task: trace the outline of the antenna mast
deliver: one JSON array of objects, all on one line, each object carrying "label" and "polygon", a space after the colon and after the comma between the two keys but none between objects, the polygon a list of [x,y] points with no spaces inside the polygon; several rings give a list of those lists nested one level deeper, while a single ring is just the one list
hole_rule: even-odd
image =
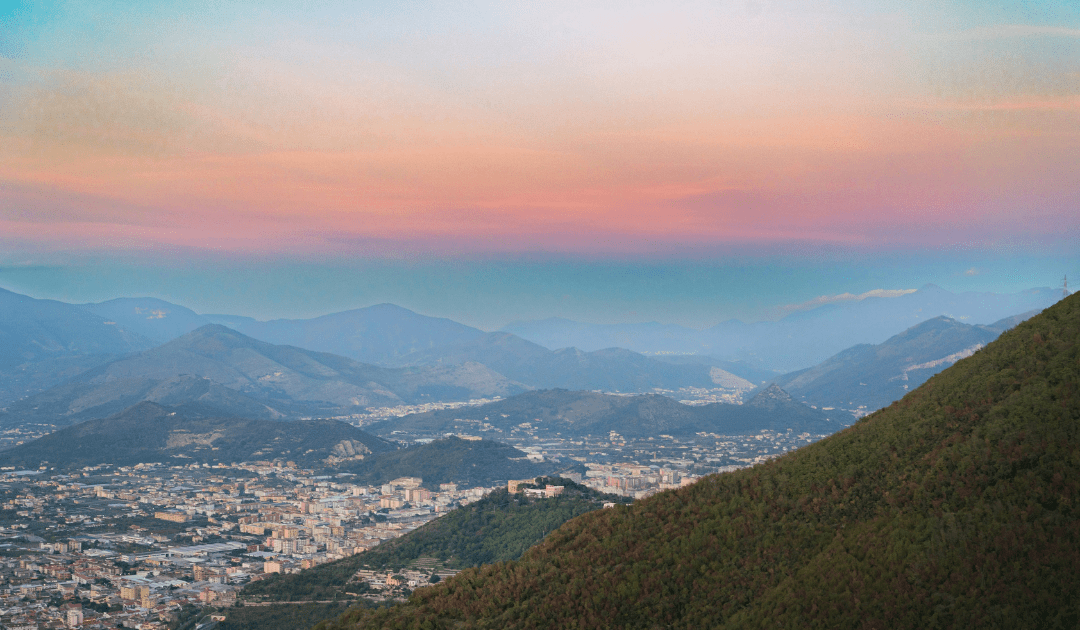
[{"label": "antenna mast", "polygon": [[1064,278],[1063,283],[1063,297],[1067,297],[1069,296],[1069,292],[1067,286],[1067,274]]}]

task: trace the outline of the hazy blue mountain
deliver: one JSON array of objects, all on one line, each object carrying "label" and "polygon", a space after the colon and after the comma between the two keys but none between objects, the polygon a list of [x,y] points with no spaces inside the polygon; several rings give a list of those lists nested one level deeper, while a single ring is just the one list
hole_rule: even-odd
[{"label": "hazy blue mountain", "polygon": [[557,317],[539,320],[513,322],[500,329],[549,348],[575,347],[587,351],[597,350],[612,347],[620,347],[643,353],[709,354],[710,348],[705,342],[699,331],[681,326],[653,322],[630,324],[590,324]]},{"label": "hazy blue mountain", "polygon": [[396,430],[419,434],[464,431],[496,439],[527,422],[542,438],[560,434],[563,438],[607,434],[614,431],[625,437],[648,437],[662,434],[683,435],[704,431],[730,435],[756,433],[766,429],[829,434],[849,424],[851,419],[843,423],[823,412],[796,401],[775,385],[762,391],[744,405],[714,404],[695,406],[685,405],[662,395],[619,396],[583,391],[549,390],[531,391],[503,400],[480,406],[415,414],[372,426],[373,432],[383,435]]},{"label": "hazy blue mountain", "polygon": [[866,298],[862,300],[836,303],[792,314],[777,321],[747,324],[733,319],[702,331],[676,326],[656,324],[598,325],[554,319],[509,324],[503,330],[547,347],[577,347],[586,351],[616,346],[647,354],[663,353],[686,353],[710,355],[724,359],[741,359],[756,365],[780,371],[792,371],[812,366],[856,343],[879,343],[919,322],[943,315],[970,324],[987,324],[1024,312],[1043,309],[1060,299],[1060,290],[1041,288],[1010,294],[976,293],[952,293],[934,285],[927,285],[912,293],[896,298]]},{"label": "hazy blue mountain", "polygon": [[242,317],[214,315],[209,318],[254,338],[274,344],[291,345],[317,351],[331,352],[363,362],[375,364],[390,364],[407,354],[436,347],[463,342],[483,335],[483,331],[443,318],[428,317],[392,304],[382,304],[374,306],[336,313],[310,319],[281,319],[262,322]]},{"label": "hazy blue mountain", "polygon": [[781,376],[774,381],[798,399],[815,406],[841,409],[860,415],[885,407],[960,359],[969,356],[998,337],[1000,333],[1027,318],[1021,315],[984,326],[971,326],[946,317],[937,317],[912,327],[880,344],[860,344],[844,350],[815,367]]},{"label": "hazy blue mountain", "polygon": [[465,342],[414,353],[401,358],[400,363],[406,365],[456,365],[471,361],[482,364],[510,379],[535,388],[550,389],[599,390],[613,392],[648,392],[655,388],[676,389],[683,387],[716,387],[708,365],[696,364],[679,365],[663,362],[622,348],[610,348],[589,352],[568,348],[553,351],[506,332],[487,333]]},{"label": "hazy blue mountain", "polygon": [[208,320],[209,323],[218,324],[238,330],[242,327],[259,323],[256,319],[251,317],[225,314],[203,314],[202,317]]},{"label": "hazy blue mountain", "polygon": [[34,468],[45,462],[60,468],[74,468],[105,463],[120,465],[155,462],[170,463],[224,463],[279,459],[295,461],[302,466],[326,466],[358,461],[381,452],[395,450],[396,446],[346,423],[333,420],[310,420],[285,423],[277,421],[215,415],[215,410],[199,405],[164,406],[149,402],[142,402],[106,418],[92,420],[62,429],[37,440],[0,452],[0,465]]},{"label": "hazy blue mountain", "polygon": [[151,340],[156,344],[165,343],[212,322],[207,318],[185,307],[154,298],[119,298],[103,302],[80,305],[86,310],[114,322],[123,328]]},{"label": "hazy blue mountain", "polygon": [[766,384],[781,376],[780,372],[755,365],[745,361],[739,361],[725,360],[705,355],[667,355],[661,354],[651,357],[659,361],[680,365],[698,365],[716,368],[756,385]]},{"label": "hazy blue mountain", "polygon": [[989,329],[994,330],[1000,333],[1007,331],[1041,312],[1040,310],[1032,310],[1013,316],[1004,318],[996,322],[984,326]]},{"label": "hazy blue mountain", "polygon": [[133,331],[74,305],[52,300],[41,300],[0,289],[0,408],[10,402],[41,391],[95,366],[126,353],[151,347],[153,342]]},{"label": "hazy blue mountain", "polygon": [[53,388],[12,404],[0,418],[0,425],[10,426],[25,423],[65,424],[109,415],[142,401],[177,403],[190,400],[217,407],[228,415],[274,418],[355,413],[368,407],[440,400],[459,400],[493,395],[506,396],[525,389],[476,363],[445,367],[385,368],[360,363],[344,357],[258,341],[221,325],[207,325],[161,346],[124,357],[95,368]]}]

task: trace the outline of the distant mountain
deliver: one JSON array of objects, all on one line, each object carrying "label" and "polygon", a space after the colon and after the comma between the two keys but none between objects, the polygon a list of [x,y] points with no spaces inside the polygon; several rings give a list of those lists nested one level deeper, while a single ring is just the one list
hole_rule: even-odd
[{"label": "distant mountain", "polygon": [[89,312],[78,306],[52,300],[41,300],[0,289],[0,406],[51,387],[71,377],[123,354],[152,347],[153,342],[137,333],[104,317]]},{"label": "distant mountain", "polygon": [[509,445],[489,440],[465,440],[453,436],[422,445],[380,454],[372,458],[342,464],[339,469],[356,473],[355,482],[368,485],[379,485],[400,477],[416,477],[422,479],[426,487],[436,490],[441,483],[457,483],[466,487],[489,486],[512,479],[530,478],[555,472],[580,468],[577,464],[570,462],[532,462],[527,459],[527,454]]},{"label": "distant mountain", "polygon": [[382,304],[374,306],[336,313],[309,319],[281,319],[262,322],[249,318],[224,315],[205,315],[208,320],[225,325],[251,337],[274,344],[290,345],[317,351],[333,353],[371,364],[389,364],[408,354],[436,347],[459,343],[482,336],[483,331],[443,318],[428,317],[392,304]]},{"label": "distant mountain", "polygon": [[367,611],[355,609],[318,627],[325,630],[392,628],[929,628],[1068,628],[1080,621],[1080,515],[1075,498],[1080,494],[1080,298],[1075,294],[1004,334],[981,351],[941,372],[899,401],[839,433],[753,468],[707,477],[694,484],[621,507],[591,512],[568,522],[516,560],[466,570],[391,607]]},{"label": "distant mountain", "polygon": [[150,340],[156,345],[165,343],[212,322],[207,318],[187,308],[155,298],[119,298],[104,302],[80,305],[83,309],[114,322],[124,329]]},{"label": "distant mountain", "polygon": [[708,432],[733,435],[755,433],[764,430],[792,430],[817,434],[831,434],[846,425],[822,412],[794,400],[778,387],[773,386],[761,392],[744,405],[714,404],[698,406],[684,405],[668,397],[651,394],[636,396],[610,395],[584,391],[548,390],[526,392],[510,398],[480,406],[416,414],[374,425],[371,430],[381,435],[395,430],[418,434],[457,431],[487,433],[496,440],[500,434],[510,434],[525,422],[541,437],[560,436],[564,438],[588,435],[607,435],[612,431],[629,438]]},{"label": "distant mountain", "polygon": [[464,342],[413,353],[400,358],[401,365],[457,365],[467,362],[480,363],[514,381],[536,388],[555,388],[617,392],[648,392],[655,388],[674,389],[685,387],[715,388],[722,377],[713,378],[708,366],[697,364],[679,365],[656,360],[621,348],[609,348],[585,353],[575,348],[565,348],[553,351],[505,332],[483,334]]},{"label": "distant mountain", "polygon": [[[676,355],[660,354],[652,357],[656,360],[677,365],[701,365],[711,367],[711,374],[714,382],[723,383],[725,379],[730,379],[729,375],[742,380],[751,385],[764,385],[782,375],[779,372],[752,364],[745,361],[737,361],[725,360],[705,355]],[[739,386],[746,386],[742,382]],[[722,371],[718,374],[716,370]]]},{"label": "distant mountain", "polygon": [[63,469],[108,463],[120,466],[155,462],[172,464],[203,463],[207,464],[280,459],[293,461],[302,466],[323,466],[370,457],[374,454],[395,449],[394,445],[343,422],[330,420],[315,420],[288,422],[215,416],[212,409],[192,405],[168,407],[148,402],[142,402],[115,415],[65,428],[31,442],[0,452],[0,465],[34,469],[45,463]]},{"label": "distant mountain", "polygon": [[363,364],[344,357],[258,341],[223,326],[207,325],[161,346],[109,362],[77,376],[53,388],[10,405],[6,413],[0,414],[0,426],[13,426],[25,423],[66,424],[107,416],[142,401],[169,403],[195,402],[216,407],[224,415],[242,415],[267,419],[357,413],[371,406],[509,395],[525,389],[475,363],[458,366],[390,369]]},{"label": "distant mountain", "polygon": [[664,352],[709,355],[729,360],[742,360],[774,370],[791,371],[810,367],[857,343],[879,343],[919,322],[943,315],[970,324],[986,324],[1024,312],[1043,309],[1060,299],[1060,292],[1049,288],[1035,289],[1014,294],[952,293],[934,285],[927,285],[912,293],[894,298],[869,297],[861,300],[832,304],[792,314],[778,321],[747,324],[734,319],[701,331],[677,326],[656,324],[598,325],[554,319],[509,324],[503,330],[547,347],[576,347],[586,351],[616,346],[647,354]]},{"label": "distant mountain", "polygon": [[798,399],[815,406],[835,408],[862,415],[887,406],[924,382],[930,377],[980,349],[998,337],[1001,331],[989,326],[970,326],[945,317],[938,317],[917,325],[877,345],[861,344],[843,351],[815,367],[782,376],[774,381]]}]

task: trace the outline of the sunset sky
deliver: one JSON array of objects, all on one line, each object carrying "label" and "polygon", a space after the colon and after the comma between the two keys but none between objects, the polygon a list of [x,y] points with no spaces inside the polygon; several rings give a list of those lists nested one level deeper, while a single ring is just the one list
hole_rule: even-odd
[{"label": "sunset sky", "polygon": [[450,3],[330,2],[0,2],[0,288],[73,301],[151,294],[206,312],[227,311],[260,317],[307,316],[385,301],[492,329],[516,319],[559,315],[592,321],[666,321],[703,327],[731,317],[777,317],[792,305],[842,293],[912,289],[932,281],[951,290],[1011,291],[1059,284],[1063,273],[1080,273],[1080,2],[823,1]]}]

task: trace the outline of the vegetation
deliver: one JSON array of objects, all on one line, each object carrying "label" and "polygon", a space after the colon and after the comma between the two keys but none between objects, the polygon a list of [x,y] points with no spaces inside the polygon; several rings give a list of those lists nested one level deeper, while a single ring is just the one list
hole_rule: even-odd
[{"label": "vegetation", "polygon": [[563,478],[539,478],[542,484],[564,485],[563,495],[548,499],[526,498],[521,492],[510,496],[505,489],[493,492],[479,501],[457,509],[399,538],[387,542],[369,551],[293,574],[275,574],[245,587],[240,596],[249,601],[309,601],[350,599],[364,591],[364,585],[349,582],[360,568],[395,570],[404,568],[420,558],[438,558],[447,567],[462,568],[519,558],[523,552],[570,519],[600,508],[607,501],[626,502],[624,498],[600,493]]},{"label": "vegetation", "polygon": [[707,478],[694,485],[611,510],[599,510],[574,519],[516,560],[469,569],[442,583],[414,591],[407,603],[378,611],[354,610],[316,627],[322,630],[369,628],[796,628],[944,628],[951,627],[1076,628],[1080,619],[1080,387],[1080,296],[1072,296],[1006,333],[984,349],[939,374],[901,400],[829,438],[752,469]]},{"label": "vegetation", "polygon": [[242,606],[227,608],[226,619],[217,626],[218,630],[300,630],[311,627],[321,620],[342,614],[353,602],[335,602],[331,603],[282,604],[268,606]]},{"label": "vegetation", "polygon": [[604,502],[630,503],[630,499],[601,493],[563,478],[540,478],[537,485],[542,487],[547,484],[564,486],[563,495],[551,498],[526,498],[522,493],[510,494],[504,489],[495,491],[480,501],[458,509],[405,536],[379,546],[363,554],[362,563],[372,568],[389,569],[404,568],[419,557],[437,558],[450,568],[466,568],[519,558],[528,549],[564,523],[582,514],[601,508]]},{"label": "vegetation", "polygon": [[399,477],[413,477],[422,478],[426,487],[436,490],[441,483],[454,482],[471,486],[488,486],[511,479],[529,478],[552,473],[556,470],[568,468],[549,462],[537,463],[524,460],[526,454],[511,446],[488,440],[463,440],[454,436],[420,446],[378,454],[362,461],[345,464],[340,468],[356,473],[355,483],[364,484],[381,484]]},{"label": "vegetation", "polygon": [[105,463],[121,466],[142,463],[224,463],[281,458],[295,461],[301,465],[321,465],[327,457],[394,450],[393,445],[344,422],[332,420],[314,420],[286,422],[245,418],[216,416],[217,410],[194,404],[172,407],[142,402],[108,418],[92,420],[69,427],[0,453],[0,462],[7,466],[34,467],[45,461],[59,468],[75,469]]},{"label": "vegetation", "polygon": [[945,358],[991,342],[1004,330],[1018,322],[1002,322],[1000,327],[967,325],[943,316],[927,320],[900,333],[877,345],[862,344],[846,349],[814,367],[780,377],[776,382],[793,396],[813,405],[851,410],[861,406],[870,412],[887,406],[950,365],[952,361],[944,362]]},{"label": "vegetation", "polygon": [[791,428],[797,432],[805,431],[817,434],[831,434],[842,426],[839,414],[830,419],[829,414],[794,400],[779,388],[767,388],[743,405],[717,403],[695,406],[681,404],[670,397],[654,394],[626,396],[557,389],[527,392],[499,401],[472,407],[438,410],[408,416],[372,426],[373,431],[384,435],[396,430],[438,433],[463,429],[474,430],[481,422],[505,432],[512,432],[523,424],[528,424],[537,435],[558,435],[563,438],[590,435],[607,435],[611,430],[627,437],[647,437],[662,434],[685,435],[702,431],[733,435]]}]

